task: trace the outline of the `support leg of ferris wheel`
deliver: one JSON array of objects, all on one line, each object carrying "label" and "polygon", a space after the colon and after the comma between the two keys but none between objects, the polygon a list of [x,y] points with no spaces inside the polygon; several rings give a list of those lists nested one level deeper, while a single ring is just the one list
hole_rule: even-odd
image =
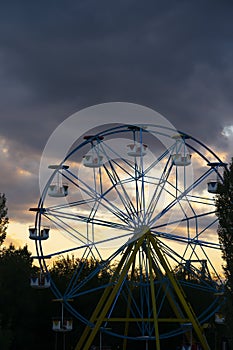
[{"label": "support leg of ferris wheel", "polygon": [[[113,276],[112,281],[116,280],[117,283],[112,287],[111,285],[106,288],[99,302],[90,319],[89,325],[87,325],[75,349],[76,350],[88,350],[101,326],[112,303],[129,269],[143,240],[143,237],[140,238],[133,250],[133,243],[130,244],[126,250]],[[125,261],[130,254],[132,252],[131,256],[121,272],[120,271]]]},{"label": "support leg of ferris wheel", "polygon": [[[130,316],[130,311],[132,299],[132,293],[131,293],[133,288],[130,285],[130,293],[128,294],[127,303],[126,316],[126,320],[124,330],[124,335],[125,337],[123,341],[123,350],[126,350],[127,348],[127,340],[126,336],[128,335],[129,326],[129,322],[128,320]],[[131,279],[133,277],[135,270],[135,258],[132,265],[131,275]]]},{"label": "support leg of ferris wheel", "polygon": [[[149,258],[149,267],[150,285],[152,298],[153,318],[154,326],[156,337],[156,349],[160,349],[159,335],[158,320],[156,306],[154,282],[153,277],[153,264],[152,259],[150,254],[147,254]],[[125,330],[124,335],[127,336],[128,334],[128,330],[129,322],[128,320],[130,316],[130,315],[131,295],[133,294],[129,293],[128,298],[126,315]],[[123,350],[127,350],[127,338],[124,338],[123,345]],[[133,276],[134,275],[135,261],[134,262],[131,272],[131,276]],[[147,246],[148,248],[148,243]]]},{"label": "support leg of ferris wheel", "polygon": [[209,346],[205,337],[203,333],[201,325],[199,323],[191,306],[187,301],[184,292],[179,283],[172,272],[168,262],[166,258],[159,246],[157,239],[150,235],[149,238],[154,249],[167,275],[180,302],[183,307],[184,311],[185,311],[190,323],[192,323],[192,326],[200,342],[203,349],[204,350],[210,350]]},{"label": "support leg of ferris wheel", "polygon": [[[153,264],[153,258],[152,249],[155,254],[166,274],[169,280],[172,291],[168,292],[166,296],[168,301],[171,306],[175,316],[171,321],[183,324],[190,322],[203,349],[204,350],[210,350],[209,346],[204,335],[203,336],[202,328],[198,321],[196,316],[190,304],[187,302],[186,297],[182,288],[172,272],[171,268],[167,259],[161,248],[158,240],[148,231],[135,242],[131,243],[127,248],[113,276],[111,285],[106,288],[99,302],[90,319],[89,323],[86,327],[75,349],[76,350],[88,350],[92,343],[103,322],[106,320],[106,316],[116,296],[120,289],[129,269],[134,269],[135,259],[137,253],[142,245],[146,242],[146,246],[149,265],[149,280],[150,286],[153,317],[150,321],[154,323],[155,340],[156,344],[156,350],[160,350],[159,327],[158,328],[159,322],[171,322],[170,318],[160,320],[157,313],[157,311],[154,282],[153,277],[153,271],[158,275],[158,271],[156,271],[155,264]],[[130,311],[129,308],[126,312],[125,325],[125,336],[127,336],[127,331]],[[172,293],[176,295],[179,305],[173,301]],[[123,349],[126,349],[127,340],[125,340],[123,344]],[[107,320],[111,323],[111,317]]]}]

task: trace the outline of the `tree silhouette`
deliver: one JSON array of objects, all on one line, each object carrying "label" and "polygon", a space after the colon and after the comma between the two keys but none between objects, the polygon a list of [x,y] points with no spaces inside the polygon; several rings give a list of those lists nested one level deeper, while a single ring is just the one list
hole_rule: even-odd
[{"label": "tree silhouette", "polygon": [[219,220],[218,233],[222,251],[222,256],[224,261],[224,265],[223,267],[226,279],[226,305],[225,309],[226,315],[226,322],[228,326],[230,334],[232,333],[233,325],[233,157],[228,168],[225,169],[223,176],[223,182],[218,184],[218,193],[216,201],[217,215]]},{"label": "tree silhouette", "polygon": [[0,244],[1,246],[6,237],[6,232],[8,223],[8,219],[7,214],[8,209],[6,206],[6,199],[5,194],[1,194],[0,192]]}]

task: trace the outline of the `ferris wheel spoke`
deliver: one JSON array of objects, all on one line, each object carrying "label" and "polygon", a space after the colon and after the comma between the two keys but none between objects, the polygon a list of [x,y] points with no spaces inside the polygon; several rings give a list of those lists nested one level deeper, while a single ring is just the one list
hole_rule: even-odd
[{"label": "ferris wheel spoke", "polygon": [[[109,266],[109,261],[113,260],[122,250],[122,246],[120,249],[116,251],[106,260],[102,260],[99,262],[97,267],[91,272],[89,276],[88,275],[85,279],[81,279],[81,281],[77,283],[74,282],[72,286],[72,297],[77,297],[83,292],[79,292],[83,290],[83,289],[88,283],[92,278],[94,276],[104,269],[104,268],[109,267],[111,271],[111,272],[115,272],[111,270],[111,266]],[[110,285],[112,283],[110,282],[105,285],[101,286],[100,287],[99,289],[105,288],[105,287]],[[89,288],[88,290],[86,293],[86,294],[90,292]]]},{"label": "ferris wheel spoke", "polygon": [[[75,177],[82,185],[78,184],[76,185],[83,194],[88,196],[87,200],[87,204],[93,201],[94,204],[96,202],[103,207],[108,211],[112,213],[115,216],[122,220],[123,222],[128,223],[129,221],[129,216],[126,215],[125,212],[116,206],[111,201],[106,198],[106,193],[97,192],[95,187],[94,191],[90,185],[86,184],[86,182],[74,175]],[[101,187],[102,189],[102,184]],[[85,199],[84,202],[85,204]]]},{"label": "ferris wheel spoke", "polygon": [[[191,238],[193,229],[194,226],[195,228],[195,238],[199,228],[197,224],[198,222],[198,215],[195,211],[193,207],[191,205],[187,197],[187,195],[185,198],[178,202],[178,210],[180,209],[179,213],[175,216],[180,218],[177,220],[172,219],[167,220],[167,228],[171,227],[173,229],[174,224],[175,225],[179,225],[183,222],[187,223],[186,224],[186,234],[188,238]],[[206,214],[202,214],[202,216],[207,215],[209,215],[209,213],[204,213]],[[192,212],[188,213],[188,208]]]},{"label": "ferris wheel spoke", "polygon": [[164,192],[162,191],[167,191],[166,186],[168,177],[169,177],[172,167],[173,166],[168,167],[168,161],[161,176],[159,180],[159,184],[156,186],[148,207],[146,215],[147,215],[148,219],[149,222],[155,210],[159,203],[161,194]]},{"label": "ferris wheel spoke", "polygon": [[107,262],[100,262],[90,274],[84,279],[82,277],[82,271],[85,266],[85,264],[88,264],[87,256],[81,263],[80,269],[75,270],[77,271],[77,272],[71,282],[67,289],[66,294],[70,294],[68,295],[73,298],[83,295],[88,294],[90,294],[98,290],[100,290],[105,289],[108,284],[106,284],[96,287],[92,289],[84,290],[84,288],[89,282],[92,278],[94,276],[100,272],[107,266]]},{"label": "ferris wheel spoke", "polygon": [[73,221],[77,221],[95,224],[95,225],[99,225],[105,227],[117,228],[117,229],[129,231],[132,230],[128,226],[120,224],[119,223],[105,220],[99,219],[95,217],[91,218],[89,216],[74,214],[76,213],[72,213],[66,212],[68,213],[56,211],[52,210],[54,211],[46,211],[46,214],[47,218],[55,217],[58,218],[65,219]]},{"label": "ferris wheel spoke", "polygon": [[165,160],[167,156],[170,155],[171,151],[174,147],[172,146],[168,148],[167,149],[146,168],[144,172],[145,176],[163,161],[164,158]]},{"label": "ferris wheel spoke", "polygon": [[145,175],[143,165],[143,160],[141,156],[140,158],[140,184],[141,188],[140,195],[141,199],[140,200],[140,207],[141,213],[143,213],[142,217],[143,221],[143,224],[145,224],[146,219],[145,215],[146,211],[146,209],[145,186],[146,181],[145,180]]},{"label": "ferris wheel spoke", "polygon": [[[79,190],[81,195],[84,196],[88,196],[87,199],[87,201],[92,200],[96,200],[96,199],[101,197],[101,195],[97,190],[95,185],[94,188],[80,177],[69,171],[69,173],[74,179],[69,178],[70,182]],[[84,200],[85,202],[85,199]]]},{"label": "ferris wheel spoke", "polygon": [[[126,224],[129,224],[129,220],[124,214],[121,210],[117,210],[113,211],[111,207],[109,208],[106,203],[101,202],[101,197],[100,200],[96,200],[96,198],[88,198],[90,199],[81,200],[64,204],[50,206],[45,209],[48,211],[60,212],[62,211],[69,210],[73,211],[77,210],[81,211],[85,210],[86,206],[89,206],[91,209],[89,216],[93,217],[96,210],[97,205],[103,207],[107,212],[112,213],[114,217],[116,217]],[[118,209],[116,207],[116,206],[114,208]]]},{"label": "ferris wheel spoke", "polygon": [[106,157],[107,161],[104,165],[107,163],[108,164],[115,164],[119,169],[121,171],[126,175],[131,176],[131,173],[134,168],[133,164],[124,157],[122,157],[122,154],[117,152],[107,144],[101,144],[101,150]]},{"label": "ferris wheel spoke", "polygon": [[139,187],[137,173],[137,165],[135,161],[134,173],[135,183],[135,193],[136,209],[136,215],[138,215],[140,211],[140,205],[139,201],[140,203],[139,194]]},{"label": "ferris wheel spoke", "polygon": [[[183,261],[183,255],[181,255],[178,251],[174,250],[171,246],[166,244],[165,242],[158,238],[160,247],[167,256],[172,259],[172,261],[178,264],[182,261]],[[160,271],[159,267],[157,266],[158,271]],[[155,261],[156,261],[156,256],[155,259],[154,257]]]},{"label": "ferris wheel spoke", "polygon": [[192,243],[198,246],[207,247],[214,249],[220,249],[220,244],[218,243],[212,242],[208,240],[192,238],[185,236],[180,235],[175,233],[169,233],[152,229],[151,231],[156,237],[160,238],[164,238],[169,240],[179,242],[187,244],[185,245]]},{"label": "ferris wheel spoke", "polygon": [[[165,186],[166,181],[171,171],[172,167],[168,168],[169,161],[170,157],[166,162],[163,171],[158,179],[158,184],[156,185],[147,208],[146,213],[145,215],[148,217],[148,221],[149,221],[155,209],[158,204],[160,196]],[[149,179],[152,177],[146,174],[150,171],[164,159],[170,151],[168,148],[164,153],[149,166],[145,169],[144,173],[145,177],[147,175]]]},{"label": "ferris wheel spoke", "polygon": [[88,185],[87,182],[83,181],[81,177],[78,176],[69,170],[67,170],[67,172],[69,175],[70,176],[66,176],[64,175],[67,181],[80,191],[81,195],[82,193],[89,196],[93,199],[96,197],[97,192],[95,188],[93,188],[93,186]]},{"label": "ferris wheel spoke", "polygon": [[[113,241],[121,240],[123,238],[127,238],[131,236],[131,233],[126,233],[122,235],[112,238],[108,238],[104,239],[94,242],[92,242],[80,245],[76,245],[75,247],[69,248],[64,249],[59,251],[51,252],[45,255],[44,253],[43,255],[43,248],[41,251],[41,255],[37,254],[37,256],[33,256],[33,258],[35,258],[39,260],[44,259],[48,259],[68,253],[77,251],[88,248],[89,249],[100,246],[106,243]],[[114,255],[117,256],[122,249],[122,246],[119,251],[117,250]],[[109,260],[111,260],[110,257]]]},{"label": "ferris wheel spoke", "polygon": [[197,196],[190,194],[187,195],[187,199],[188,199],[190,203],[194,203],[194,204],[196,203],[202,205],[204,205],[208,207],[210,206],[215,207],[214,199],[205,197]]},{"label": "ferris wheel spoke", "polygon": [[[139,209],[139,205],[138,186],[138,180],[133,176],[135,175],[131,174],[130,178],[121,180],[120,179],[116,173],[116,177],[118,178],[119,184],[119,188],[120,188],[119,192],[123,191],[122,192],[122,197],[124,198],[124,202],[127,209],[131,218],[136,218],[138,217]],[[128,190],[130,184],[134,184],[135,186],[135,199],[133,202],[130,197],[134,197],[134,193],[130,193],[132,192]],[[134,222],[137,223],[137,221]]]},{"label": "ferris wheel spoke", "polygon": [[134,192],[135,202],[136,215],[138,218],[138,224],[145,224],[145,212],[146,208],[145,203],[145,178],[143,172],[142,166],[138,166],[137,162],[135,162],[134,180],[135,184],[135,188]]},{"label": "ferris wheel spoke", "polygon": [[114,166],[117,163],[110,161],[109,160],[109,165],[112,172],[111,174],[109,170],[105,165],[104,168],[105,170],[112,184],[112,185],[116,192],[124,208],[124,209],[127,213],[129,218],[132,218],[132,214],[134,215],[136,214],[136,210],[125,188],[125,184],[128,184],[133,182],[133,178],[131,177],[128,178],[127,181],[121,180]]},{"label": "ferris wheel spoke", "polygon": [[99,200],[97,202],[98,206],[105,209],[107,213],[110,213],[114,215],[112,216],[121,220],[119,221],[121,221],[129,225],[130,225],[130,221],[132,221],[124,212],[123,210],[112,203],[107,199],[103,197],[104,198],[99,198]]},{"label": "ferris wheel spoke", "polygon": [[87,262],[91,252],[93,250],[85,248],[87,249],[84,249],[84,252],[82,256],[79,260],[75,270],[67,287],[64,293],[64,299],[71,298],[73,297],[73,292],[72,292],[74,287],[78,282],[81,278],[82,273],[86,264],[84,263]]},{"label": "ferris wheel spoke", "polygon": [[[197,231],[197,233],[195,237],[193,238],[198,239],[200,239],[198,238],[207,232],[207,234],[208,234],[207,230],[209,229],[218,222],[218,219],[217,218],[213,220],[207,225],[202,229],[199,231]],[[214,211],[213,213],[215,213]]]},{"label": "ferris wheel spoke", "polygon": [[181,200],[182,200],[187,197],[188,194],[199,185],[202,180],[206,178],[207,174],[209,174],[209,169],[205,174],[197,179],[186,189],[182,192],[173,200],[158,214],[150,221],[150,225],[153,225],[154,223],[155,222],[163,216],[176,205]]},{"label": "ferris wheel spoke", "polygon": [[90,198],[88,199],[84,199],[71,202],[62,203],[58,203],[54,205],[50,205],[45,209],[52,210],[65,210],[77,207],[78,208],[83,208],[87,205],[89,206],[93,205],[96,201],[96,199],[94,198]]},{"label": "ferris wheel spoke", "polygon": [[45,217],[51,221],[57,227],[62,230],[63,233],[68,235],[70,237],[78,241],[83,245],[88,243],[89,244],[93,242],[91,241],[90,241],[88,236],[83,234],[65,221],[61,219],[63,219],[63,217],[59,217],[58,215],[45,215]]},{"label": "ferris wheel spoke", "polygon": [[[151,229],[156,229],[168,226],[172,226],[173,224],[177,224],[183,222],[185,222],[198,219],[199,218],[207,216],[214,214],[215,214],[216,211],[211,211],[200,214],[196,214],[192,216],[186,216],[180,219],[175,220],[168,222],[160,224],[159,223],[151,227]],[[211,223],[210,225],[206,227],[206,229],[210,227],[213,224]],[[215,219],[214,222],[217,222],[217,219]]]},{"label": "ferris wheel spoke", "polygon": [[[100,205],[111,212],[114,215],[118,217],[125,222],[128,223],[132,221],[132,213],[135,209],[132,202],[129,197],[125,188],[124,184],[134,181],[131,177],[125,181],[122,181],[117,174],[117,172],[114,167],[112,163],[117,164],[116,162],[108,161],[112,171],[112,175],[109,171],[103,164],[103,167],[107,175],[112,183],[111,187],[104,191],[102,189],[102,193],[98,193],[97,199]],[[113,201],[109,200],[107,197],[108,193],[112,191],[114,187],[117,194],[123,205],[123,209],[119,206],[114,205]],[[122,195],[118,188],[119,186],[123,193]],[[102,174],[99,178],[102,179]],[[100,175],[102,173],[100,170]],[[103,188],[102,186],[101,184],[101,188]]]},{"label": "ferris wheel spoke", "polygon": [[[81,195],[83,193],[84,195],[90,197],[75,203],[80,204],[89,203],[93,202],[96,209],[92,208],[92,212],[93,212],[98,209],[98,205],[102,205],[103,206],[108,210],[109,210],[116,216],[122,220],[128,223],[128,219],[123,211],[120,211],[117,207],[113,205],[113,203],[106,198],[106,195],[112,188],[105,192],[103,190],[103,183],[101,173],[101,171],[99,171],[99,183],[97,183],[97,181],[95,171],[93,171],[94,183],[94,188],[88,184],[80,178],[70,172],[69,173],[73,175],[78,182],[79,183],[75,183],[73,180],[72,183],[76,185],[80,191]],[[104,200],[105,204],[102,204]],[[99,186],[99,191],[98,189]]]}]

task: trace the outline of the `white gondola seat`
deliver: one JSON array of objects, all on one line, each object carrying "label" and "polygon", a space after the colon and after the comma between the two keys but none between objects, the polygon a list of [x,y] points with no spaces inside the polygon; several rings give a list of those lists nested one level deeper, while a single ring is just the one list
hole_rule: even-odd
[{"label": "white gondola seat", "polygon": [[103,156],[98,154],[93,154],[95,155],[90,154],[86,154],[88,155],[83,156],[83,165],[87,167],[93,168],[97,168],[102,166],[103,164]]},{"label": "white gondola seat", "polygon": [[143,144],[128,144],[127,147],[127,153],[130,157],[131,156],[137,157],[146,155],[147,151],[147,145]]},{"label": "white gondola seat", "polygon": [[50,229],[47,227],[45,227],[41,229],[40,234],[40,239],[45,240],[49,238],[49,233]]},{"label": "white gondola seat", "polygon": [[52,184],[51,186],[50,184],[48,191],[48,195],[51,197],[64,197],[68,195],[68,185],[64,184],[62,185]]},{"label": "white gondola seat", "polygon": [[189,344],[185,344],[187,345],[183,345],[181,349],[182,350],[191,350],[191,345]]},{"label": "white gondola seat", "polygon": [[55,331],[60,332],[64,332],[71,331],[73,328],[73,322],[72,318],[64,318],[64,319],[62,323],[62,319],[58,317],[59,318],[54,318],[52,322],[52,330]]},{"label": "white gondola seat", "polygon": [[225,322],[225,318],[224,314],[220,313],[215,313],[215,323],[220,324],[224,324]]},{"label": "white gondola seat", "polygon": [[37,228],[33,227],[29,227],[29,238],[35,240],[38,238],[37,233]]},{"label": "white gondola seat", "polygon": [[73,328],[73,320],[70,318],[65,318],[63,322],[63,328],[67,331],[71,331]]},{"label": "white gondola seat", "polygon": [[48,275],[40,274],[41,275],[31,277],[30,283],[31,287],[38,289],[45,289],[50,287],[50,279]]},{"label": "white gondola seat", "polygon": [[38,236],[37,231],[38,233],[37,228],[33,227],[29,227],[29,238],[33,240],[45,240],[49,238],[49,230],[51,230],[47,227],[45,227],[40,230],[40,234]]},{"label": "white gondola seat", "polygon": [[172,158],[174,165],[179,166],[187,166],[191,164],[191,154],[187,153],[185,154],[181,154],[177,153],[179,154],[174,154],[173,153]]},{"label": "white gondola seat", "polygon": [[215,180],[214,182],[214,180],[207,183],[208,188],[208,192],[211,193],[216,194],[218,191],[218,181]]},{"label": "white gondola seat", "polygon": [[52,330],[55,331],[61,331],[62,327],[61,323],[61,319],[57,318],[54,318],[52,322]]}]

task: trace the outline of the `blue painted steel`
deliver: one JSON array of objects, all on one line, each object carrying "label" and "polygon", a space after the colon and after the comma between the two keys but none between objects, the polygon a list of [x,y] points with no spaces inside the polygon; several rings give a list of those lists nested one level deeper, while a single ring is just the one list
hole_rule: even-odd
[{"label": "blue painted steel", "polygon": [[[226,169],[227,165],[205,144],[185,133],[157,125],[147,125],[147,129],[139,128],[130,128],[125,124],[101,131],[80,143],[60,163],[49,178],[39,200],[35,221],[35,226],[39,232],[45,222],[50,222],[55,230],[72,240],[73,247],[68,246],[44,254],[43,242],[39,239],[35,241],[36,254],[42,271],[48,273],[47,259],[72,252],[77,256],[84,258],[92,257],[97,260],[102,261],[94,271],[84,280],[79,282],[84,265],[74,272],[65,292],[61,293],[52,280],[52,289],[56,297],[64,300],[64,304],[75,317],[88,325],[90,321],[67,301],[71,298],[80,298],[86,294],[91,294],[106,288],[107,284],[90,289],[85,289],[87,283],[118,257],[135,238],[139,237],[144,226],[150,228],[152,234],[161,241],[161,246],[167,256],[176,266],[190,260],[193,256],[198,259],[200,254],[205,258],[220,284],[213,284],[207,275],[195,288],[212,294],[221,286],[220,277],[208,255],[209,249],[220,249],[219,243],[210,241],[208,233],[216,224],[214,198],[198,194],[209,177],[214,173],[222,177],[219,167]],[[142,245],[137,258],[139,278],[131,283],[125,280],[118,292],[108,314],[110,319],[120,297],[125,301],[131,296],[131,317],[152,318],[149,277],[148,258]],[[177,145],[175,141],[149,161],[144,161],[143,156],[128,158],[104,140],[119,137],[126,137],[141,145],[145,143],[148,136],[161,136],[170,140],[172,132],[182,134],[182,143]],[[96,146],[106,160],[99,169],[89,169],[92,177],[91,181],[74,169],[64,165],[75,158],[78,163],[85,150]],[[197,158],[203,165],[198,174],[194,174],[194,179],[189,184],[188,171],[183,167],[183,178],[179,169],[173,164],[171,155],[183,147],[184,152],[188,151],[192,153],[192,159]],[[68,183],[70,188],[82,195],[72,200],[61,201],[57,198],[49,201],[47,193],[50,185],[58,174]],[[160,280],[155,280],[156,298],[161,304],[157,306],[158,314],[162,313],[166,292],[161,298],[162,292],[169,290],[169,283],[163,274],[158,260],[153,256]],[[141,335],[154,339],[153,322],[136,322]],[[201,322],[206,322],[218,308],[217,298],[198,317]],[[103,244],[120,246],[107,258],[103,259],[102,249]],[[175,330],[167,331],[159,335],[161,339],[183,333],[182,327],[178,326]],[[135,339],[130,334],[126,335],[116,333],[108,330],[107,333],[123,338]],[[131,286],[139,289],[139,304],[134,297]],[[178,252],[172,246],[173,242],[184,246],[183,252]],[[97,232],[101,230],[103,232],[110,230],[111,235],[106,234],[97,239]],[[190,270],[186,268],[186,272],[198,275],[199,269],[194,267]],[[182,286],[194,288],[190,281],[182,281]],[[178,218],[171,214],[179,209],[180,214]],[[153,152],[153,142],[148,147]],[[112,200],[112,195],[117,196],[117,201]],[[169,198],[162,205],[163,197]],[[169,213],[173,219],[167,221]],[[162,169],[160,173],[156,173],[157,169]],[[106,187],[106,179],[110,185]],[[176,229],[180,225],[181,229]]]}]

